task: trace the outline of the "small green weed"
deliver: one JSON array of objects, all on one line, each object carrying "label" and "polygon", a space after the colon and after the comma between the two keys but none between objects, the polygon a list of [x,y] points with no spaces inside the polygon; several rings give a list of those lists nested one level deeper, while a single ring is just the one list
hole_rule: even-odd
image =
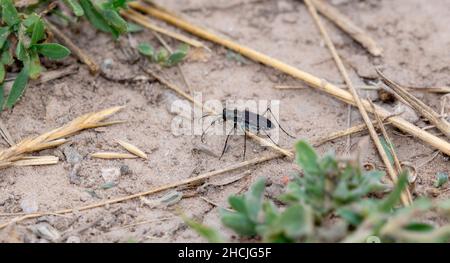
[{"label": "small green weed", "polygon": [[[402,174],[393,190],[383,198],[379,199],[370,196],[375,192],[382,193],[389,189],[380,181],[385,173],[378,171],[363,171],[357,164],[347,161],[338,161],[333,154],[328,154],[321,158],[308,143],[302,141],[296,144],[296,161],[303,171],[303,175],[295,178],[288,185],[284,193],[277,200],[284,205],[277,205],[272,201],[264,198],[265,180],[261,179],[251,186],[248,192],[242,196],[230,196],[228,201],[233,211],[223,209],[220,214],[222,223],[242,237],[260,239],[264,242],[371,242],[375,239],[384,242],[444,242],[450,239],[450,226],[437,227],[432,224],[420,219],[425,213],[434,212],[442,215],[450,212],[450,201],[435,203],[425,199],[416,200],[410,207],[399,207],[400,195],[407,186],[407,174]],[[212,229],[195,225],[194,229],[210,240],[220,235]],[[192,221],[188,224],[193,226]]]},{"label": "small green weed", "polygon": [[143,55],[150,59],[152,62],[161,64],[163,66],[167,67],[171,67],[176,65],[182,61],[187,55],[190,47],[184,44],[178,47],[174,52],[170,54],[165,48],[161,48],[156,51],[151,44],[146,43],[142,43],[138,45],[138,51]]},{"label": "small green weed", "polygon": [[[37,12],[48,5],[48,1],[41,1],[36,5],[25,8],[20,13],[16,8],[12,0],[0,0],[0,103],[0,111],[5,108],[12,108],[22,95],[26,89],[29,79],[37,79],[43,70],[41,63],[41,56],[53,60],[63,59],[71,53],[68,48],[56,43],[50,43],[47,34],[45,21]],[[130,30],[129,25],[119,14],[119,10],[126,7],[126,0],[110,0],[102,1],[80,0],[64,0],[63,3],[68,6],[76,17],[86,17],[94,27],[103,32],[111,33],[114,38]],[[19,68],[19,72],[16,77],[9,93],[5,99],[4,81],[8,70],[15,67]],[[59,9],[50,10],[50,12],[60,18],[64,18],[68,21],[73,21],[69,14],[65,14]],[[139,30],[135,25],[131,30]]]}]

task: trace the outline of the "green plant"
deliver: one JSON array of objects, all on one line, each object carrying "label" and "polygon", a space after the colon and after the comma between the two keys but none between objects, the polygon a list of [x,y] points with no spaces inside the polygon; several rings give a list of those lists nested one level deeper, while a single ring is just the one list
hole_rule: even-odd
[{"label": "green plant", "polygon": [[439,228],[421,219],[426,213],[433,212],[446,215],[450,210],[450,201],[435,203],[425,199],[416,200],[410,207],[398,207],[401,192],[407,187],[407,174],[402,174],[392,191],[382,199],[371,197],[371,193],[381,193],[387,191],[388,187],[380,182],[385,173],[377,171],[363,171],[356,163],[349,161],[340,161],[330,154],[320,158],[309,144],[301,140],[296,146],[296,161],[303,170],[303,175],[295,178],[289,183],[284,194],[277,198],[284,205],[277,205],[272,201],[264,198],[265,180],[261,179],[251,186],[248,192],[242,196],[229,196],[229,203],[233,211],[222,209],[221,214],[222,223],[241,236],[250,238],[259,237],[265,242],[371,242],[374,238],[383,242],[444,242],[450,239],[450,226],[446,225]]},{"label": "green plant", "polygon": [[177,48],[174,52],[170,54],[165,48],[161,48],[156,52],[153,46],[147,43],[142,43],[138,45],[138,51],[143,55],[149,58],[153,62],[158,63],[166,67],[171,67],[179,63],[184,60],[190,48],[186,45],[182,45]]},{"label": "green plant", "polygon": [[[25,91],[29,79],[34,79],[38,78],[43,70],[40,59],[43,57],[54,60],[65,58],[71,53],[66,47],[59,44],[50,42],[46,33],[46,21],[36,12],[48,4],[48,1],[39,1],[37,4],[24,9],[23,12],[19,12],[14,5],[12,0],[0,0],[1,19],[0,26],[0,111],[6,107],[11,109]],[[63,3],[69,7],[75,16],[80,17],[85,16],[94,27],[104,32],[110,33],[116,38],[122,33],[129,31],[129,25],[119,14],[119,10],[126,7],[126,0],[105,0],[101,1],[81,0],[64,0]],[[4,97],[4,83],[7,70],[14,67],[15,63],[20,70],[16,77],[7,98]],[[54,9],[49,12],[60,17],[68,17],[58,9]],[[139,30],[135,25],[131,30]]]},{"label": "green plant", "polygon": [[[39,55],[52,59],[60,59],[69,55],[71,51],[59,44],[46,42],[45,25],[41,17],[35,13],[27,14],[19,13],[11,0],[2,0],[0,1],[2,23],[0,29],[0,50],[1,54],[0,69],[1,101],[5,103],[1,105],[1,108],[6,107],[11,108],[18,100],[24,91],[29,78],[36,79],[42,71]],[[6,100],[3,99],[3,85],[6,72],[6,68],[10,66],[14,63],[15,59],[21,63],[22,67],[13,84],[10,92]]]}]

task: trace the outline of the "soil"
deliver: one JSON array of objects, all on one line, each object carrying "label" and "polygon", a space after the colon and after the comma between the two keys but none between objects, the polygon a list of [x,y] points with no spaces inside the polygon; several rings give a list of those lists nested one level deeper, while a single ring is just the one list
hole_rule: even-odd
[{"label": "soil", "polygon": [[[0,113],[1,118],[16,141],[56,128],[84,113],[124,104],[125,109],[112,118],[128,121],[124,124],[84,131],[72,137],[67,145],[39,153],[55,155],[62,159],[57,165],[33,167],[18,167],[1,170],[0,183],[0,213],[14,213],[26,211],[48,211],[76,207],[135,193],[211,171],[242,161],[242,136],[231,137],[229,148],[222,159],[194,149],[201,145],[200,136],[174,136],[170,130],[174,116],[170,111],[171,103],[177,99],[176,95],[155,81],[113,81],[100,76],[91,76],[85,65],[79,64],[79,73],[46,83],[31,85],[14,109]],[[372,58],[364,49],[327,20],[326,25],[356,84],[362,84],[375,78],[374,66],[382,66],[387,75],[404,85],[418,87],[444,86],[450,84],[449,50],[450,44],[450,2],[446,0],[423,1],[419,0],[345,0],[332,2],[337,8],[370,33],[384,49],[384,57]],[[217,207],[201,198],[205,198],[223,207],[227,207],[227,196],[245,191],[251,183],[260,177],[268,177],[271,183],[267,195],[276,195],[284,185],[283,177],[296,171],[295,166],[288,159],[278,159],[250,167],[250,176],[231,184],[217,188],[210,188],[198,194],[192,189],[184,190],[185,197],[175,206],[147,206],[140,199],[90,210],[67,214],[62,216],[52,215],[13,224],[0,232],[0,240],[7,242],[49,242],[43,238],[39,238],[30,230],[37,224],[47,223],[74,242],[204,242],[199,236],[185,225],[176,212],[177,205],[186,214],[208,225],[219,228],[228,238],[233,234],[221,226]],[[342,80],[316,27],[302,1],[286,0],[273,1],[267,0],[246,1],[242,0],[167,0],[158,2],[196,24],[335,83],[342,84]],[[236,59],[222,47],[201,40],[213,51],[205,60],[191,58],[181,64],[183,71],[194,90],[202,92],[204,100],[215,99],[222,101],[230,99],[281,100],[280,119],[282,126],[300,138],[312,141],[336,131],[347,128],[347,105],[325,94],[306,87],[303,83],[268,67],[240,58]],[[109,67],[109,73],[118,78],[130,78],[145,75],[136,63],[132,64],[120,50],[132,43],[148,42],[159,47],[157,39],[148,31],[125,36],[115,43],[108,35],[97,32],[84,23],[76,30],[66,32],[101,65]],[[400,159],[417,166],[428,160],[435,150],[421,141],[389,129]],[[441,154],[418,169],[418,180],[414,196],[428,196],[438,172],[450,173],[449,158]],[[90,153],[103,150],[122,151],[114,139],[126,140],[148,153],[149,159],[111,160],[92,159]],[[345,151],[347,140],[343,138],[322,145],[317,149],[321,154],[331,151],[341,154]],[[247,144],[247,159],[270,154],[271,150],[250,140]],[[207,136],[206,147],[220,155],[225,136]],[[439,112],[441,95],[416,92],[417,96]],[[384,169],[374,149],[372,145],[363,151],[363,160]],[[106,189],[102,172],[119,173],[116,186]],[[183,87],[180,75],[175,67],[164,71],[167,78]],[[289,147],[296,141],[281,134],[279,145]],[[368,135],[363,133],[352,137],[353,148]],[[284,90],[274,89],[278,85],[292,85],[306,88]],[[239,170],[211,180],[216,181],[247,171]],[[353,109],[353,124],[361,123],[358,112]],[[450,192],[443,189],[436,198],[449,198]],[[393,104],[378,102],[375,103],[392,110]],[[160,193],[146,198],[156,200],[167,193]],[[165,38],[170,46],[176,47],[178,42]],[[363,92],[360,94],[376,99],[376,94]],[[63,64],[77,63],[72,57]],[[12,217],[0,217],[0,222],[5,222]],[[427,126],[421,119],[417,125]],[[1,139],[0,147],[8,147]],[[161,26],[168,27],[163,23],[153,21]],[[144,221],[148,223],[129,226]]]}]

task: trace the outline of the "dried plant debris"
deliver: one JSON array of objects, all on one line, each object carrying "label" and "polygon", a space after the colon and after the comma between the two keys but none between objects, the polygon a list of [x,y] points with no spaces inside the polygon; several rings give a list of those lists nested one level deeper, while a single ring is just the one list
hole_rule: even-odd
[{"label": "dried plant debris", "polygon": [[92,159],[93,158],[104,159],[132,159],[137,158],[137,156],[132,154],[125,153],[111,152],[98,152],[91,154]]},{"label": "dried plant debris", "polygon": [[387,78],[379,69],[375,69],[381,78],[383,82],[393,90],[396,94],[402,98],[414,109],[424,117],[426,118],[433,124],[448,138],[450,138],[450,123],[444,119],[436,112],[430,107],[407,91],[404,87]]},{"label": "dried plant debris", "polygon": [[120,140],[116,140],[116,142],[128,151],[133,154],[144,159],[148,159],[147,153],[146,155],[142,150],[141,150],[137,147],[127,142]]},{"label": "dried plant debris", "polygon": [[175,190],[167,193],[161,197],[159,198],[150,200],[144,197],[140,198],[142,203],[147,206],[151,208],[160,207],[158,206],[163,206],[167,207],[172,206],[178,203],[183,197],[183,193],[182,193]]},{"label": "dried plant debris", "polygon": [[[8,167],[12,165],[16,162],[22,160],[28,161],[28,163],[32,162],[30,158],[25,156],[26,154],[58,146],[66,142],[65,138],[85,129],[107,126],[118,123],[119,122],[104,122],[102,121],[123,108],[122,106],[109,108],[101,111],[86,114],[79,117],[59,128],[35,137],[25,139],[7,149],[0,151],[0,168]],[[52,158],[42,159],[43,157],[32,160],[38,163],[43,160],[49,161]]]}]

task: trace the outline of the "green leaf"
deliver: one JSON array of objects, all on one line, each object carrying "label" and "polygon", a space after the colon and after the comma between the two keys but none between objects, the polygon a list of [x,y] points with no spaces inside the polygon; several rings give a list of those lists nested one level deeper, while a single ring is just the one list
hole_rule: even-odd
[{"label": "green leaf", "polygon": [[440,188],[441,187],[446,183],[449,181],[449,175],[446,173],[442,172],[438,172],[436,175],[436,180],[434,185],[436,188]]},{"label": "green leaf", "polygon": [[361,215],[361,214],[349,208],[342,208],[337,211],[337,214],[347,222],[352,225],[355,226],[357,226],[362,223],[363,219],[364,219]]},{"label": "green leaf", "polygon": [[225,210],[221,210],[221,220],[224,225],[232,229],[237,233],[240,235],[247,236],[252,236],[256,235],[255,224],[247,217],[243,214],[234,212],[230,212]]},{"label": "green leaf", "polygon": [[6,49],[1,53],[0,62],[1,63],[5,65],[11,65],[14,61],[12,54],[11,54],[9,49],[10,48]]},{"label": "green leaf", "polygon": [[[0,63],[0,82],[2,85],[6,74],[5,70],[5,66],[4,65]],[[3,93],[3,90],[2,91]]]},{"label": "green leaf", "polygon": [[138,46],[138,51],[142,54],[146,56],[153,57],[155,54],[154,48],[149,44],[147,43],[140,43]]},{"label": "green leaf", "polygon": [[128,22],[127,27],[127,32],[130,33],[135,33],[143,31],[144,29],[143,27],[137,24],[130,22]]},{"label": "green leaf", "polygon": [[299,204],[297,204],[289,207],[281,214],[277,223],[283,230],[284,235],[289,238],[295,240],[302,236],[308,235],[308,234],[312,233],[313,229],[313,218],[312,213],[310,210]]},{"label": "green leaf", "polygon": [[168,67],[174,66],[175,65],[179,63],[186,57],[187,53],[185,53],[180,51],[176,51],[170,55],[166,61],[164,65]]},{"label": "green leaf", "polygon": [[2,16],[2,20],[9,26],[13,26],[21,22],[17,11],[12,1],[13,0],[1,0]]},{"label": "green leaf", "polygon": [[317,174],[320,172],[320,168],[318,165],[318,157],[316,153],[312,147],[305,141],[301,141],[296,144],[296,162],[302,167],[306,174],[307,173],[313,175]]},{"label": "green leaf", "polygon": [[193,220],[186,217],[183,217],[183,218],[187,225],[188,225],[192,228],[201,236],[207,239],[209,241],[207,242],[216,243],[220,243],[224,242],[223,238],[220,235],[215,229],[206,226]]},{"label": "green leaf", "polygon": [[41,72],[42,72],[42,68],[40,62],[39,56],[37,53],[37,52],[32,51],[30,54],[30,60],[29,60],[26,62],[29,69],[29,76],[31,79],[35,79],[39,77]]},{"label": "green leaf", "polygon": [[19,41],[16,48],[16,56],[18,60],[22,61],[26,61],[28,57],[28,54],[24,46],[21,41]]},{"label": "green leaf", "polygon": [[110,189],[118,185],[117,184],[116,182],[106,182],[108,183],[103,183],[105,184],[101,185],[101,189],[106,190]]},{"label": "green leaf", "polygon": [[112,31],[108,23],[96,8],[90,0],[80,0],[79,2],[84,11],[86,17],[93,26],[99,30],[104,32],[111,33],[112,33]]},{"label": "green leaf", "polygon": [[389,145],[386,140],[383,136],[380,136],[380,141],[387,156],[388,156],[389,162],[392,164],[390,165],[394,165],[394,158],[391,151],[391,146],[393,151],[394,149],[393,145]]},{"label": "green leaf", "polygon": [[383,212],[388,212],[392,210],[399,201],[402,193],[405,188],[406,188],[408,183],[407,174],[406,172],[403,172],[399,177],[397,182],[394,188],[390,194],[382,201],[379,207],[379,210]]},{"label": "green leaf", "polygon": [[37,14],[33,13],[29,15],[28,15],[25,20],[21,23],[26,29],[27,33],[32,33],[32,32],[34,28],[35,23],[39,21],[41,18]]},{"label": "green leaf", "polygon": [[2,111],[4,107],[5,100],[4,95],[4,83],[0,83],[0,111]]},{"label": "green leaf", "polygon": [[69,7],[75,15],[79,17],[84,15],[84,13],[83,9],[80,4],[77,0],[64,0],[65,5]]},{"label": "green leaf", "polygon": [[247,215],[253,222],[257,222],[258,220],[258,215],[261,209],[262,205],[262,200],[263,194],[265,187],[265,180],[266,179],[262,178],[255,183],[251,186],[249,190],[245,195],[246,207]]},{"label": "green leaf", "polygon": [[245,199],[241,196],[230,196],[228,199],[228,201],[231,207],[238,212],[246,214],[245,213],[247,212],[246,207]]},{"label": "green leaf", "polygon": [[165,62],[167,59],[169,55],[169,53],[166,49],[162,48],[159,48],[155,58],[154,59],[156,62],[161,63]]},{"label": "green leaf", "polygon": [[71,54],[70,50],[63,46],[59,44],[55,43],[42,43],[44,44],[39,44],[33,45],[37,52],[51,59],[61,59],[66,57]]},{"label": "green leaf", "polygon": [[0,27],[0,50],[2,49],[10,33],[9,27]]},{"label": "green leaf", "polygon": [[102,13],[105,21],[120,34],[123,33],[127,32],[128,26],[127,22],[117,13],[117,11],[110,9],[104,9],[106,10],[102,10]]},{"label": "green leaf", "polygon": [[406,230],[417,232],[427,232],[432,231],[435,229],[434,226],[426,223],[412,222],[414,223],[410,223],[403,228]]},{"label": "green leaf", "polygon": [[27,85],[28,80],[29,76],[28,67],[24,66],[21,71],[17,76],[13,84],[10,92],[7,99],[6,103],[6,107],[11,108],[13,107],[22,95]]},{"label": "green leaf", "polygon": [[45,27],[43,22],[40,18],[34,25],[31,40],[31,44],[36,44],[45,37]]}]

